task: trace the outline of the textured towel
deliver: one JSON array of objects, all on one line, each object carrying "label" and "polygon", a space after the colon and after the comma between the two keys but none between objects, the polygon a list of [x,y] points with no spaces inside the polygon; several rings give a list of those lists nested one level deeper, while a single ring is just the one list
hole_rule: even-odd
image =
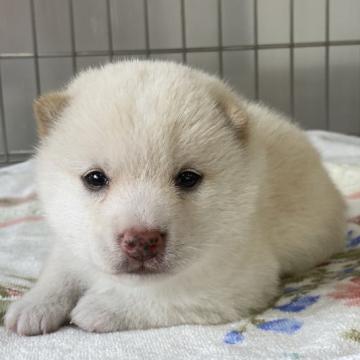
[{"label": "textured towel", "polygon": [[[0,359],[142,359],[336,359],[360,359],[360,225],[360,139],[322,132],[310,132],[310,138],[319,149],[333,178],[348,196],[350,209],[346,251],[302,276],[284,280],[281,296],[266,311],[234,323],[217,326],[183,326],[143,331],[129,331],[107,334],[90,334],[69,326],[49,335],[34,337],[21,337],[7,332],[0,326]],[[32,161],[0,170],[1,189],[0,194],[0,317],[8,303],[18,297],[31,286],[37,276],[48,247],[48,230],[42,218],[32,181]]]}]

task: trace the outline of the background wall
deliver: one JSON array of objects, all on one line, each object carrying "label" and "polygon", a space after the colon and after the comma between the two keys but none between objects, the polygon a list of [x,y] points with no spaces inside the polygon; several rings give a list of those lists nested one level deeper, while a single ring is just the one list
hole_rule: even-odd
[{"label": "background wall", "polygon": [[88,66],[130,57],[168,59],[193,65],[224,77],[239,91],[251,98],[261,100],[295,117],[305,128],[324,129],[360,135],[360,0],[0,0],[0,163],[13,162],[28,158],[36,141],[36,134],[31,108],[32,100],[39,94],[62,86],[77,72]]}]

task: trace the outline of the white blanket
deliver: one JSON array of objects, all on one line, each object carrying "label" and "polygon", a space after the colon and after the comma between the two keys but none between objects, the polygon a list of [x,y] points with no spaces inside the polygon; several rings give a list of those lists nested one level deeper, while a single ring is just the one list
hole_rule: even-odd
[{"label": "white blanket", "polygon": [[[334,257],[329,263],[319,266],[305,275],[285,281],[281,297],[264,312],[247,319],[219,326],[183,326],[143,331],[129,331],[107,334],[91,334],[69,326],[53,334],[34,337],[22,337],[7,332],[0,326],[0,359],[45,359],[142,359],[326,359],[360,359],[360,228],[359,224],[360,207],[360,139],[322,132],[310,132],[309,136],[320,151],[333,178],[348,197],[351,210],[346,252]],[[0,320],[8,303],[21,295],[33,282],[37,276],[48,247],[47,238],[48,230],[44,222],[35,196],[32,178],[32,161],[0,170]]]}]

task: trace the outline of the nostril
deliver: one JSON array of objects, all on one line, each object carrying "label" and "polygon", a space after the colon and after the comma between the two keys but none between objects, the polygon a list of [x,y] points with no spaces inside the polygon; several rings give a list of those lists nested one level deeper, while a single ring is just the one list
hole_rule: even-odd
[{"label": "nostril", "polygon": [[134,249],[137,245],[135,240],[129,240],[125,242],[125,246],[130,249]]},{"label": "nostril", "polygon": [[159,239],[157,238],[152,238],[149,240],[149,244],[152,245],[156,245],[156,243],[157,243]]}]

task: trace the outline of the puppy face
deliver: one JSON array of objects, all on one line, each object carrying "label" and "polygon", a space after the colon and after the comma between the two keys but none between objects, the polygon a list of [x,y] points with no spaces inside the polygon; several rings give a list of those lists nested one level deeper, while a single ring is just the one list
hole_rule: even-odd
[{"label": "puppy face", "polygon": [[[182,66],[168,63],[126,62],[83,73],[60,95],[62,99],[60,111],[51,111],[51,124],[43,126],[46,130],[37,155],[39,192],[50,223],[61,241],[65,242],[77,256],[105,271],[115,274],[124,273],[146,274],[151,273],[172,273],[187,270],[231,250],[230,242],[239,241],[241,229],[246,226],[254,194],[248,142],[243,115],[229,112],[227,89],[218,80]],[[44,125],[45,120],[40,117],[39,121]],[[38,108],[44,105],[39,100]]]}]

